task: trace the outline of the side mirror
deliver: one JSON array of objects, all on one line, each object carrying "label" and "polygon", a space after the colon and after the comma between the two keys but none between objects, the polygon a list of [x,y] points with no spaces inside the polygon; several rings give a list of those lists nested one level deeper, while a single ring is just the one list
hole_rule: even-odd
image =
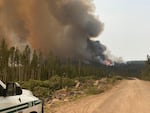
[{"label": "side mirror", "polygon": [[16,95],[21,95],[22,93],[22,89],[18,83],[17,82],[15,83],[16,87]]}]

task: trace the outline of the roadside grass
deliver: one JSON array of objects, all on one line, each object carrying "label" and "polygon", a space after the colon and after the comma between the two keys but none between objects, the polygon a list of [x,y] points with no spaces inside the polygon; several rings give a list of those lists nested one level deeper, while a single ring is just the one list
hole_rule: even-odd
[{"label": "roadside grass", "polygon": [[[99,78],[101,79],[90,77],[83,77],[72,79],[63,77],[63,78],[58,77],[60,76],[55,76],[50,79],[51,80],[42,81],[36,80],[32,80],[20,82],[20,83],[22,87],[23,88],[31,90],[34,95],[41,99],[44,99],[45,101],[45,113],[48,113],[47,111],[53,111],[49,113],[54,113],[54,109],[52,108],[58,108],[58,107],[63,105],[67,102],[61,100],[58,102],[52,102],[53,96],[55,93],[56,92],[64,88],[68,90],[65,90],[70,94],[73,92],[77,92],[77,94],[72,95],[68,97],[69,101],[68,102],[70,102],[74,101],[79,100],[87,96],[95,95],[100,94],[104,92],[114,86],[118,81],[124,79],[118,76],[114,76],[107,78]],[[75,88],[76,84],[77,84],[76,81],[80,82],[80,86],[77,88]],[[99,84],[95,86],[94,84],[98,79],[99,83]],[[78,94],[78,92],[81,92],[81,93]]]}]

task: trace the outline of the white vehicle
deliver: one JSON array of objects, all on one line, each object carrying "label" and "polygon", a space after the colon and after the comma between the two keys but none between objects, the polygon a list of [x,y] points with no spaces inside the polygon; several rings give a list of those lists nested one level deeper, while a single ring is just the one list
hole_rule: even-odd
[{"label": "white vehicle", "polygon": [[19,84],[17,83],[8,83],[5,85],[1,80],[0,82],[0,113],[43,113],[43,102],[36,97],[34,96],[33,95],[31,91],[23,89],[23,91],[21,88]]}]

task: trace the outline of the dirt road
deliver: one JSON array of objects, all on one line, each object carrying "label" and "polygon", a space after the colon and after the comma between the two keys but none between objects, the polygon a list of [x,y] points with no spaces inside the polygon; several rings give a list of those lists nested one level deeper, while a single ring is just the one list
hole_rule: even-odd
[{"label": "dirt road", "polygon": [[56,113],[150,113],[150,82],[147,82],[139,80],[125,80],[123,81],[112,89],[111,90],[99,95],[87,97],[83,99],[79,100],[75,102],[69,103],[59,108]]}]

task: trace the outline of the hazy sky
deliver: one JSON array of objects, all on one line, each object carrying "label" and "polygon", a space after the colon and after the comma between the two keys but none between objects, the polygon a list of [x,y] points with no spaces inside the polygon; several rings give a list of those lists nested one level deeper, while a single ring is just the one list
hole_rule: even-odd
[{"label": "hazy sky", "polygon": [[150,55],[150,0],[94,0],[95,6],[96,4],[96,9],[100,19],[104,22],[105,26],[104,32],[99,36],[101,41],[102,42],[111,50],[114,55],[118,56],[122,56],[124,60],[137,60],[146,59],[146,55],[149,53]]}]

